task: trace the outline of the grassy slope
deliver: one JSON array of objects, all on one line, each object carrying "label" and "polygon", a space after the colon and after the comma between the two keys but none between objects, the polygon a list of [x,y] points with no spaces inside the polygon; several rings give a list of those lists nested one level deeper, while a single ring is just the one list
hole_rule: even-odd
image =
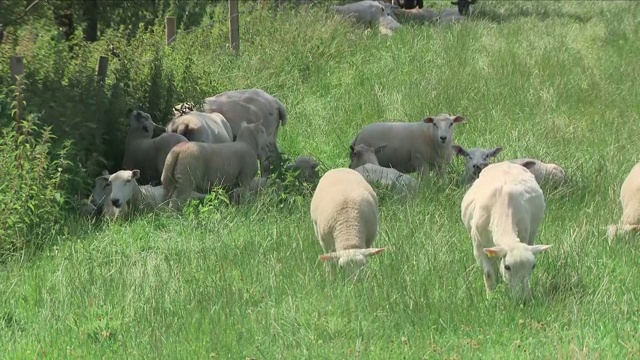
[{"label": "grassy slope", "polygon": [[[494,21],[485,20],[454,27],[405,29],[391,38],[354,31],[318,14],[283,15],[276,26],[272,15],[252,14],[256,25],[245,21],[242,59],[234,64],[209,52],[193,50],[227,88],[260,87],[279,96],[289,108],[290,122],[280,133],[282,148],[290,154],[312,153],[329,168],[347,165],[347,145],[362,125],[387,118],[415,120],[439,112],[464,113],[469,121],[456,129],[456,141],[467,147],[503,145],[502,159],[531,156],[562,164],[575,182],[566,190],[547,194],[548,212],[537,242],[555,245],[540,258],[532,279],[534,301],[525,308],[511,302],[502,285],[493,299],[486,299],[480,270],[474,263],[470,240],[461,223],[459,205],[464,192],[454,180],[463,171],[460,158],[451,170],[451,183],[426,186],[416,200],[406,203],[382,196],[379,245],[391,250],[371,259],[368,280],[354,284],[341,278],[329,279],[316,259],[320,252],[308,214],[309,201],[275,210],[270,202],[215,213],[203,219],[150,216],[67,241],[28,263],[12,263],[0,273],[0,299],[5,323],[0,323],[0,347],[9,356],[196,358],[343,358],[357,355],[368,358],[468,357],[481,354],[487,358],[538,357],[626,357],[640,354],[639,251],[630,241],[608,245],[601,227],[619,218],[618,188],[637,157],[640,46],[634,40],[639,34],[634,3],[562,2],[509,4],[482,2]],[[187,36],[177,46],[189,46]]]}]

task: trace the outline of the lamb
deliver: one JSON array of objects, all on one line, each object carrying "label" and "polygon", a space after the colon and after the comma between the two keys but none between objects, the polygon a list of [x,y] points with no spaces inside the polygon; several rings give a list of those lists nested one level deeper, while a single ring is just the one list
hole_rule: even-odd
[{"label": "lamb", "polygon": [[398,195],[403,196],[410,192],[415,192],[418,188],[418,182],[411,176],[400,172],[392,168],[380,167],[375,152],[379,152],[387,146],[384,144],[374,149],[361,144],[351,149],[352,159],[350,166],[354,166],[355,171],[361,174],[370,185],[377,183],[390,187]]},{"label": "lamb", "polygon": [[[137,180],[140,176],[140,171],[136,169],[131,171],[127,170],[121,170],[111,175],[108,179],[108,183],[111,189],[109,201],[106,203],[111,203],[114,208],[119,209],[126,207],[132,212],[143,213],[152,211],[161,206],[165,201],[164,186],[138,185]],[[192,192],[190,197],[196,199],[203,199],[208,195],[195,192]],[[129,213],[129,211],[124,212]]]},{"label": "lamb", "polygon": [[209,143],[221,143],[232,142],[233,134],[229,124],[222,114],[215,112],[211,113],[207,113],[195,111],[191,111],[188,113],[175,118],[166,125],[166,133],[177,133],[183,136],[190,141],[204,142]]},{"label": "lamb", "polygon": [[461,145],[452,145],[453,150],[456,155],[465,157],[466,163],[466,168],[465,173],[463,176],[463,180],[465,184],[471,183],[477,179],[482,170],[490,164],[491,159],[499,154],[504,149],[501,147],[497,147],[492,149],[474,148],[466,150]]},{"label": "lamb", "polygon": [[[212,186],[221,185],[230,197],[237,192],[231,192],[239,186],[246,191],[258,170],[257,159],[268,151],[268,137],[260,121],[255,124],[244,125],[240,131],[236,142],[217,144],[190,142],[182,143],[173,148],[167,157],[162,175],[162,181],[165,193],[165,198],[169,200],[171,207],[176,210],[182,207],[192,192],[209,193]],[[233,202],[239,203],[240,199],[233,196]]]},{"label": "lamb", "polygon": [[339,14],[339,15],[353,19],[356,23],[370,27],[379,23],[381,16],[391,16],[391,7],[383,5],[377,1],[365,0],[343,5],[331,5],[329,9]]},{"label": "lamb", "polygon": [[285,168],[286,171],[295,172],[295,178],[298,182],[302,183],[306,183],[315,184],[319,179],[319,174],[317,169],[319,165],[317,161],[310,157],[304,156],[299,156],[292,162],[286,165]]},{"label": "lamb", "polygon": [[122,164],[122,169],[127,170],[140,169],[140,182],[144,184],[153,184],[159,182],[167,155],[175,145],[188,141],[184,136],[174,133],[164,133],[153,139],[153,130],[157,125],[154,123],[149,114],[138,110],[129,109],[127,112],[130,121],[130,125],[125,144],[124,158]]},{"label": "lamb", "polygon": [[536,159],[526,158],[508,160],[509,162],[521,165],[527,162],[534,162],[535,166],[530,169],[539,185],[547,184],[554,187],[563,184],[567,179],[564,169],[558,165],[553,163],[546,163]]},{"label": "lamb", "polygon": [[[231,127],[234,141],[235,141],[243,124],[254,124],[260,122],[266,131],[269,140],[268,144],[270,157],[274,157],[279,158],[280,154],[277,145],[277,135],[280,126],[285,126],[287,122],[287,111],[283,103],[273,96],[260,89],[255,88],[241,90],[227,91],[205,99],[204,112],[209,113],[218,112],[227,120]],[[271,172],[272,163],[265,154],[260,160],[261,164],[261,172],[262,176],[268,176]]]},{"label": "lamb", "polygon": [[376,155],[380,166],[393,168],[403,173],[419,172],[421,176],[427,175],[431,168],[435,168],[442,176],[453,158],[452,141],[454,130],[454,125],[465,121],[465,117],[460,115],[452,116],[444,113],[436,116],[428,116],[418,122],[380,122],[367,125],[359,132],[351,144],[351,150],[357,145],[363,144],[371,148],[376,148],[381,145],[386,144],[385,148]]},{"label": "lamb", "polygon": [[635,233],[640,232],[640,163],[636,163],[632,168],[622,184],[620,192],[620,202],[622,207],[623,213],[618,225],[609,225],[607,229],[607,234],[610,241],[618,234],[623,234],[633,232]]},{"label": "lamb", "polygon": [[367,263],[367,257],[381,253],[385,248],[371,248],[377,235],[378,227],[378,197],[372,188],[356,170],[344,168],[336,168],[328,171],[321,177],[312,198],[310,206],[310,213],[316,236],[324,252],[319,258],[325,261],[334,260],[351,275],[356,272]]},{"label": "lamb", "polygon": [[503,278],[507,282],[513,296],[519,299],[527,298],[530,294],[529,278],[535,265],[535,255],[548,249],[552,245],[533,245],[544,217],[545,207],[545,199],[542,191],[529,169],[535,166],[535,162],[525,162],[522,166],[504,161],[489,165],[483,170],[465,194],[461,203],[461,218],[472,239],[474,255],[478,263],[483,269],[486,292],[488,296],[496,288],[496,262],[489,257],[497,257],[500,261],[500,272]]}]

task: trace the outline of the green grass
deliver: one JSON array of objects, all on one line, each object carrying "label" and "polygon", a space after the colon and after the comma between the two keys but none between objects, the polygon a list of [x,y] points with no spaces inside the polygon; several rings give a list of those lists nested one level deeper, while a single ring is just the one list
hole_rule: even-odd
[{"label": "green grass", "polygon": [[602,227],[619,220],[619,185],[638,158],[640,80],[638,6],[631,2],[481,2],[480,19],[458,26],[405,28],[390,38],[352,28],[320,12],[278,15],[253,13],[254,23],[243,22],[242,57],[234,62],[189,43],[186,35],[175,46],[193,47],[198,64],[213,64],[219,82],[230,88],[260,87],[279,97],[289,109],[289,123],[280,132],[279,145],[288,155],[311,154],[324,163],[324,169],[348,165],[348,143],[364,124],[387,119],[419,120],[426,114],[463,113],[468,121],[456,128],[454,140],[466,147],[505,147],[498,160],[530,156],[562,165],[573,182],[559,191],[546,191],[547,211],[537,242],[554,246],[540,256],[532,278],[533,301],[522,307],[509,297],[502,282],[492,299],[485,296],[482,274],[473,257],[471,241],[462,224],[459,205],[465,190],[456,182],[463,170],[463,160],[456,159],[445,183],[424,184],[418,197],[406,203],[381,194],[380,232],[375,244],[390,250],[371,259],[365,280],[354,284],[339,275],[329,279],[317,259],[321,252],[309,215],[309,197],[281,208],[268,199],[250,206],[213,210],[205,217],[150,215],[129,222],[96,228],[74,221],[71,234],[35,257],[6,264],[0,274],[0,348],[6,358],[246,358],[270,359],[403,358],[628,358],[640,356],[640,251],[631,237],[609,245]]}]

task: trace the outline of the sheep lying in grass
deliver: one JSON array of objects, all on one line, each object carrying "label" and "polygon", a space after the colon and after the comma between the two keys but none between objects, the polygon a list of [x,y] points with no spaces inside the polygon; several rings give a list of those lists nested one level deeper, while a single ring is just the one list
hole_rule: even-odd
[{"label": "sheep lying in grass", "polygon": [[[138,185],[137,180],[140,176],[140,171],[136,169],[131,171],[127,170],[121,170],[111,175],[108,180],[111,190],[109,203],[116,209],[120,209],[124,206],[128,208],[125,213],[131,212],[144,213],[152,211],[164,204],[165,200],[164,190],[163,186]],[[197,199],[202,199],[206,197],[206,194],[192,192],[190,198]]]},{"label": "sheep lying in grass", "polygon": [[231,127],[235,142],[243,124],[254,124],[260,122],[266,131],[269,142],[268,141],[269,152],[260,158],[261,166],[261,175],[266,176],[270,174],[273,165],[271,160],[280,156],[277,146],[277,136],[280,126],[285,126],[287,122],[287,111],[283,103],[273,96],[260,89],[245,89],[241,90],[227,91],[205,99],[204,112],[208,113],[212,113],[216,112],[222,114]]},{"label": "sheep lying in grass", "polygon": [[317,169],[319,165],[317,161],[310,157],[304,156],[298,156],[294,161],[290,163],[285,166],[285,170],[288,171],[295,172],[295,178],[298,182],[303,183],[315,184],[319,179],[319,174]]},{"label": "sheep lying in grass", "polygon": [[379,25],[378,25],[380,33],[384,35],[391,35],[397,30],[402,27],[401,24],[396,21],[391,15],[387,15],[386,14],[382,16],[381,16],[379,20]]},{"label": "sheep lying in grass", "polygon": [[496,156],[502,151],[502,147],[498,147],[491,149],[476,148],[464,149],[461,145],[452,145],[453,150],[456,155],[464,157],[466,162],[466,168],[463,181],[467,184],[476,180],[483,169],[489,165],[492,158]]},{"label": "sheep lying in grass", "polygon": [[378,199],[374,191],[359,173],[351,169],[339,168],[327,171],[321,178],[311,200],[310,213],[316,235],[324,252],[319,258],[325,261],[334,260],[351,275],[367,263],[367,257],[381,253],[385,248],[371,248],[378,232]]},{"label": "sheep lying in grass", "polygon": [[159,182],[167,155],[175,145],[188,141],[184,136],[174,133],[165,133],[153,139],[153,129],[157,126],[152,120],[150,115],[142,111],[129,109],[127,113],[130,121],[130,125],[125,145],[125,151],[122,165],[122,169],[128,170],[132,170],[136,169],[140,170],[140,181],[144,184],[153,184]]},{"label": "sheep lying in grass", "polygon": [[371,185],[375,183],[379,183],[385,186],[392,188],[397,195],[403,196],[410,192],[415,192],[418,188],[418,181],[409,175],[400,172],[392,168],[380,167],[376,155],[386,147],[386,144],[381,145],[374,149],[361,144],[351,149],[351,162],[350,167],[362,175],[367,182]]},{"label": "sheep lying in grass", "polygon": [[103,174],[95,178],[93,191],[89,199],[90,200],[84,200],[81,205],[82,207],[81,211],[83,215],[90,216],[101,216],[110,219],[118,217],[122,209],[114,207],[110,200],[111,190],[109,179],[110,175],[107,170],[103,170]]},{"label": "sheep lying in grass", "polygon": [[500,272],[515,297],[522,299],[530,295],[529,279],[535,264],[535,255],[548,249],[551,245],[533,245],[544,217],[545,203],[543,192],[529,169],[534,166],[535,162],[525,162],[522,166],[506,162],[488,165],[464,195],[461,205],[461,217],[466,229],[470,234],[473,242],[474,256],[483,269],[485,286],[488,295],[496,288],[496,262],[490,258],[500,259]]},{"label": "sheep lying in grass", "polygon": [[608,238],[611,240],[618,234],[623,234],[633,232],[640,232],[640,162],[634,165],[622,184],[620,191],[620,201],[623,212],[618,225],[609,225],[607,229]]},{"label": "sheep lying in grass", "polygon": [[[183,206],[192,192],[209,193],[212,186],[221,185],[230,197],[234,194],[242,194],[250,185],[258,170],[257,159],[268,151],[268,140],[265,128],[259,123],[243,126],[235,142],[216,144],[193,142],[182,143],[173,148],[167,157],[162,175],[162,181],[165,193],[165,198],[169,200],[172,208],[177,210]],[[238,204],[241,200],[233,196],[233,201]],[[232,193],[239,185],[243,190]]]},{"label": "sheep lying in grass", "polygon": [[405,9],[393,8],[392,11],[392,15],[400,22],[412,22],[417,24],[426,23],[434,23],[438,19],[439,15],[436,11],[426,8],[414,8],[410,10]]},{"label": "sheep lying in grass", "polygon": [[526,158],[509,160],[508,162],[521,165],[527,162],[532,162],[536,164],[530,169],[539,185],[545,184],[552,186],[558,186],[567,181],[567,178],[564,169],[558,165],[553,163],[546,163],[536,159]]},{"label": "sheep lying in grass", "polygon": [[380,166],[393,168],[403,173],[419,172],[421,175],[425,175],[434,167],[442,176],[453,158],[452,142],[454,131],[454,125],[465,121],[465,117],[459,115],[451,116],[447,114],[440,114],[436,116],[428,116],[418,122],[382,122],[366,125],[357,135],[350,145],[352,149],[361,144],[365,145],[371,148],[376,148],[384,144],[388,145],[376,155]]},{"label": "sheep lying in grass", "polygon": [[166,133],[177,133],[183,136],[190,141],[204,142],[209,143],[221,143],[232,142],[233,134],[230,126],[226,119],[219,113],[206,113],[195,111],[191,111],[186,114],[175,118],[166,125]]},{"label": "sheep lying in grass", "polygon": [[379,23],[381,17],[385,15],[390,17],[391,13],[391,6],[385,6],[377,1],[365,0],[343,5],[332,5],[328,8],[342,16],[353,19],[356,23],[371,27]]}]

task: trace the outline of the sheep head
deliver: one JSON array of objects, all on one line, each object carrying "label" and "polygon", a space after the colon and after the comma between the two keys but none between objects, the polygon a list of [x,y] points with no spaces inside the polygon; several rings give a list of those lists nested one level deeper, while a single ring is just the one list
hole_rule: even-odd
[{"label": "sheep head", "polygon": [[377,157],[387,146],[387,144],[383,144],[376,147],[375,148],[369,147],[363,144],[355,145],[350,145],[350,163],[349,168],[354,169],[358,168],[360,166],[370,163],[375,165],[379,165]]},{"label": "sheep head", "polygon": [[151,115],[145,112],[138,110],[134,110],[130,109],[126,112],[129,118],[130,129],[129,127],[129,134],[133,133],[142,138],[153,138],[154,129],[157,127],[161,127],[164,132],[164,127],[158,125],[152,120]]},{"label": "sheep head", "polygon": [[466,150],[460,145],[453,145],[452,148],[454,152],[457,156],[463,156],[466,161],[466,172],[468,177],[472,180],[477,179],[481,171],[490,164],[491,159],[500,153],[504,149],[501,147],[497,147],[492,149],[474,148]]},{"label": "sheep head", "polygon": [[121,170],[113,174],[109,178],[109,182],[111,185],[111,194],[110,198],[114,207],[120,208],[131,199],[134,193],[135,187],[137,187],[136,179],[140,178],[140,171],[136,169],[131,171],[127,170]]},{"label": "sheep head", "polygon": [[111,190],[109,180],[110,175],[107,170],[104,170],[101,176],[95,178],[93,191],[90,198],[90,202],[95,208],[99,212],[101,211],[104,205],[104,201],[109,199]]},{"label": "sheep head", "polygon": [[337,261],[339,266],[345,269],[349,275],[353,274],[367,264],[367,257],[379,254],[383,252],[386,248],[366,248],[364,249],[354,249],[342,250],[326,254],[320,255],[319,259],[325,261]]}]

